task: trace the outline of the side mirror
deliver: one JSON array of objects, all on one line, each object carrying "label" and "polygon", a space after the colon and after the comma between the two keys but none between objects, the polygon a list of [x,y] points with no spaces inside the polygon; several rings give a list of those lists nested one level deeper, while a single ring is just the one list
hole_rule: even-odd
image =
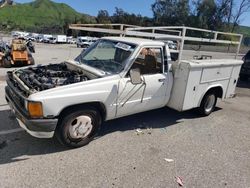
[{"label": "side mirror", "polygon": [[142,82],[141,76],[140,69],[136,68],[137,69],[131,69],[130,72],[131,83],[135,85],[143,83]]}]

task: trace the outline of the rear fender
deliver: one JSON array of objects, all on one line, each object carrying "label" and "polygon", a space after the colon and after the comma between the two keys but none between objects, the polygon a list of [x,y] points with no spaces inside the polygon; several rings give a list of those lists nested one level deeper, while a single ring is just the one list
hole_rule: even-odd
[{"label": "rear fender", "polygon": [[208,92],[214,89],[221,89],[222,93],[221,92],[221,96],[217,96],[219,95],[216,96],[222,99],[224,98],[225,91],[224,93],[223,88],[221,84],[214,84],[216,85],[211,85],[205,90],[201,96],[201,99],[200,97],[199,102],[197,106],[199,107],[202,101],[202,100],[206,94]]}]

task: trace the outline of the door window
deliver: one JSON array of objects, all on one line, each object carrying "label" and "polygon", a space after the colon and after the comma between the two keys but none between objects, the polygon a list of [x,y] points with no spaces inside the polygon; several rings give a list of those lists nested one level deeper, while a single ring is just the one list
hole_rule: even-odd
[{"label": "door window", "polygon": [[162,73],[163,71],[163,66],[162,61],[163,63],[162,54],[162,49],[160,48],[143,48],[135,60],[131,68],[132,69],[139,68],[142,75],[143,74],[153,74]]}]

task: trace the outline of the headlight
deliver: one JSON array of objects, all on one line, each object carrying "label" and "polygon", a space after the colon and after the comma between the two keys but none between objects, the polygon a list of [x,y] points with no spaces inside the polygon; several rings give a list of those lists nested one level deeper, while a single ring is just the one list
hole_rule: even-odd
[{"label": "headlight", "polygon": [[36,102],[28,101],[27,108],[29,113],[32,118],[38,118],[43,117],[43,112],[42,103],[40,102]]}]

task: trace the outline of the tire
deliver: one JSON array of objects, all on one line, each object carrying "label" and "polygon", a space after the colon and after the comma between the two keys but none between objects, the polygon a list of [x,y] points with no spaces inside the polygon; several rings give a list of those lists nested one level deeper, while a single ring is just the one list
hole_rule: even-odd
[{"label": "tire", "polygon": [[209,92],[207,93],[206,93],[202,100],[202,101],[199,108],[198,109],[199,113],[204,116],[208,116],[209,115],[214,111],[217,101],[217,97],[215,93],[213,92]]},{"label": "tire", "polygon": [[35,63],[35,61],[33,57],[29,57],[29,60],[27,60],[31,63],[28,65],[34,65]]},{"label": "tire", "polygon": [[67,111],[70,113],[60,119],[59,118],[59,122],[57,126],[56,132],[56,136],[60,143],[67,146],[71,148],[76,148],[81,147],[88,144],[89,142],[93,140],[94,137],[97,133],[100,128],[102,120],[101,116],[98,110],[97,110],[93,108],[87,108],[85,109],[78,109],[71,111]]},{"label": "tire", "polygon": [[3,67],[6,68],[11,68],[11,61],[7,60],[9,59],[3,58],[2,63],[3,61]]},{"label": "tire", "polygon": [[83,44],[83,48],[87,49],[87,47],[88,49],[90,45],[85,44],[84,46]]}]

